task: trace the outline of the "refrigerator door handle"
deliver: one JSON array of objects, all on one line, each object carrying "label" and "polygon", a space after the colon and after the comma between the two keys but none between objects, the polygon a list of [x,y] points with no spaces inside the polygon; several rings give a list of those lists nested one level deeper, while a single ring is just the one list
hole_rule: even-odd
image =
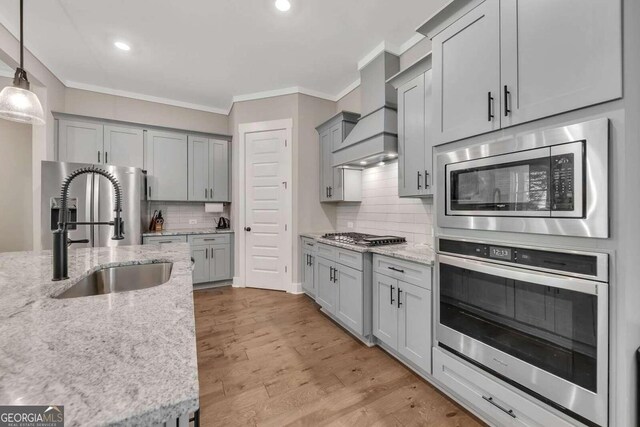
[{"label": "refrigerator door handle", "polygon": [[[93,191],[92,198],[93,202],[92,219],[93,222],[99,222],[100,218],[100,176],[95,174],[91,174],[93,181]],[[102,242],[100,240],[100,236],[97,229],[98,225],[91,225],[91,247],[97,247],[102,246]]]}]

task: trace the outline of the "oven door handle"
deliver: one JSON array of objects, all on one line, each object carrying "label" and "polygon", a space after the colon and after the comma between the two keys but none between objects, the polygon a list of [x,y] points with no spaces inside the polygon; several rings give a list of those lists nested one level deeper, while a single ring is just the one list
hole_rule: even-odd
[{"label": "oven door handle", "polygon": [[437,258],[438,265],[444,264],[499,277],[509,279],[562,289],[565,289],[592,295],[598,295],[598,286],[607,286],[607,284],[599,282],[553,274],[521,268],[517,268],[506,265],[504,265],[439,254]]}]

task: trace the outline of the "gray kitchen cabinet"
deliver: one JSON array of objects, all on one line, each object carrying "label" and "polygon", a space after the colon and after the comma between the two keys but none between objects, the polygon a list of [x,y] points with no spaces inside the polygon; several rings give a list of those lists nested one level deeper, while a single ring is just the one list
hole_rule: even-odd
[{"label": "gray kitchen cabinet", "polygon": [[502,128],[622,97],[622,53],[621,2],[617,0],[521,0],[517,1],[502,1],[500,6],[502,106],[501,116]]},{"label": "gray kitchen cabinet", "polygon": [[147,171],[147,200],[178,201],[188,201],[188,162],[187,135],[183,134],[153,130],[144,130],[144,164]]},{"label": "gray kitchen cabinet", "polygon": [[231,279],[231,247],[228,243],[223,245],[211,245],[209,248],[209,281],[214,282]]},{"label": "gray kitchen cabinet", "polygon": [[315,254],[309,251],[303,251],[302,262],[303,262],[302,269],[302,288],[305,293],[315,298],[316,293],[315,280],[314,276],[315,274]]},{"label": "gray kitchen cabinet", "polygon": [[432,312],[431,301],[432,299],[430,290],[411,284],[404,282],[398,282],[398,300],[400,304],[398,311],[398,350],[400,354],[427,372],[431,372],[431,326]]},{"label": "gray kitchen cabinet", "polygon": [[375,337],[391,348],[397,348],[398,342],[398,331],[397,296],[398,282],[397,280],[381,274],[374,274],[373,317],[373,333]]},{"label": "gray kitchen cabinet", "polygon": [[232,279],[232,247],[231,234],[212,234],[210,235],[192,235],[188,236],[188,240],[191,246],[192,257],[194,261],[193,282],[195,284],[228,280]]},{"label": "gray kitchen cabinet", "polygon": [[[620,0],[568,0],[564,1],[542,0],[501,1],[497,0],[485,0],[474,8],[461,12],[464,7],[443,9],[443,15],[425,23],[418,31],[432,38],[433,54],[433,94],[437,101],[434,118],[434,137],[437,145],[576,109],[622,97],[622,25]],[[450,24],[445,22],[452,16],[459,18]]]},{"label": "gray kitchen cabinet", "polygon": [[144,168],[144,142],[143,129],[134,127],[117,126],[106,124],[104,126],[104,151],[103,160],[104,164],[118,166]]},{"label": "gray kitchen cabinet", "polygon": [[393,77],[388,81],[397,89],[398,111],[398,192],[400,197],[425,197],[433,195],[433,157],[432,116],[433,112],[431,54],[429,53]]},{"label": "gray kitchen cabinet", "polygon": [[346,169],[333,166],[333,153],[340,148],[342,143],[354,127],[359,115],[347,112],[342,112],[316,128],[319,134],[320,148],[319,156],[320,164],[320,202],[361,201],[361,171],[352,169]]},{"label": "gray kitchen cabinet", "polygon": [[229,202],[229,167],[228,142],[224,140],[217,140],[199,136],[190,136],[188,138],[188,176],[189,200],[194,201],[217,202]]},{"label": "gray kitchen cabinet", "polygon": [[58,136],[57,140],[58,148],[58,160],[64,162],[88,163],[97,164],[103,163],[104,132],[102,124],[85,121],[61,119],[58,122]]},{"label": "gray kitchen cabinet", "polygon": [[334,262],[319,256],[316,260],[315,281],[317,287],[316,302],[327,311],[330,313],[334,313],[337,299],[337,287],[335,283],[333,274]]},{"label": "gray kitchen cabinet", "polygon": [[363,324],[364,320],[363,315],[363,273],[353,268],[345,266],[341,264],[335,264],[334,275],[334,279],[337,284],[337,290],[338,294],[336,308],[336,315],[340,321],[357,333],[363,335]]},{"label": "gray kitchen cabinet", "polygon": [[59,161],[99,164],[143,168],[144,160],[144,153],[143,132],[141,128],[113,125],[81,120],[59,119],[57,139],[58,149],[58,157]]},{"label": "gray kitchen cabinet", "polygon": [[392,265],[410,266],[412,263],[378,255],[374,255],[373,294],[373,335],[393,354],[425,372],[431,373],[431,341],[432,305],[430,268],[416,264],[414,271],[429,272],[429,276],[418,285],[390,276],[391,273],[408,274],[401,268],[397,268],[389,273],[375,267],[379,265]]},{"label": "gray kitchen cabinet", "polygon": [[209,257],[209,246],[191,246],[191,256],[193,260],[194,264],[192,275],[194,285],[195,284],[200,283],[204,283],[209,281],[210,273],[208,257]]}]

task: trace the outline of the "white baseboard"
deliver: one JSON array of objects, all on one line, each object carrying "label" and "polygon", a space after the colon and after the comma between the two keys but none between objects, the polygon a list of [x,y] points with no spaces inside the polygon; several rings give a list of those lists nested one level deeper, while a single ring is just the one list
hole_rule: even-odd
[{"label": "white baseboard", "polygon": [[232,287],[237,288],[244,288],[245,286],[241,277],[237,276],[234,276],[233,279]]},{"label": "white baseboard", "polygon": [[304,292],[302,288],[302,284],[300,283],[291,283],[290,290],[288,293],[295,294],[303,294]]}]

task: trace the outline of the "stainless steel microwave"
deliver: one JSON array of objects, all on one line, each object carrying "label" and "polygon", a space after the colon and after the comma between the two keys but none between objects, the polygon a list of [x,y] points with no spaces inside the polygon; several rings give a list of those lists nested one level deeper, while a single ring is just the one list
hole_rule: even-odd
[{"label": "stainless steel microwave", "polygon": [[439,154],[437,158],[438,176],[438,226],[444,227],[605,238],[609,237],[608,218],[608,119],[600,119],[522,135],[516,137]]}]

